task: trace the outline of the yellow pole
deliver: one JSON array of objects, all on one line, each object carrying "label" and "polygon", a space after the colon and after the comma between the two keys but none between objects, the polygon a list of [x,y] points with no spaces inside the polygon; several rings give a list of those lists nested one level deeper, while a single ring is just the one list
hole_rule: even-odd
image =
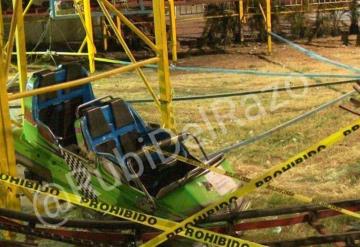
[{"label": "yellow pole", "polygon": [[4,54],[5,62],[4,67],[5,65],[5,78],[8,78],[9,67],[11,64],[11,56],[7,56],[10,54],[12,54],[13,47],[15,34],[16,34],[16,28],[18,12],[19,1],[14,1],[13,4],[13,14],[11,20],[10,26],[8,34],[8,40],[4,48],[6,50],[6,54]]},{"label": "yellow pole", "polygon": [[121,20],[119,16],[115,16],[116,20],[116,24],[120,34],[122,35]]},{"label": "yellow pole", "polygon": [[126,18],[124,14],[123,14],[118,10],[109,2],[106,0],[98,0],[101,2],[112,12],[116,14],[121,20],[124,25],[125,25],[131,30],[141,39],[153,50],[156,51],[157,49],[156,45],[139,29],[128,19]]},{"label": "yellow pole", "polygon": [[104,51],[107,51],[108,49],[108,33],[107,28],[106,21],[104,17],[101,17],[101,23],[103,38],[103,47]]},{"label": "yellow pole", "polygon": [[87,34],[87,43],[88,53],[89,65],[90,73],[94,73],[95,71],[95,53],[93,35],[92,20],[91,11],[90,0],[83,0],[84,8],[85,23]]},{"label": "yellow pole", "polygon": [[[2,5],[0,1],[0,63],[3,63],[4,59],[3,51],[4,51],[3,43],[4,37],[4,29],[2,11]],[[7,160],[5,152],[0,152],[0,170],[2,171],[6,169],[7,165]],[[4,197],[0,197],[0,207],[5,208],[6,208],[6,198]],[[5,145],[3,132],[0,132],[0,146],[4,146]],[[0,128],[2,125],[3,119],[2,115],[1,106],[0,108]],[[1,195],[6,193],[6,188],[0,187],[0,191]],[[3,69],[3,65],[0,65],[0,77],[2,77]],[[1,85],[0,88],[1,90]]]},{"label": "yellow pole", "polygon": [[244,4],[243,0],[239,0],[239,13],[240,23],[244,22],[243,21],[244,15]]},{"label": "yellow pole", "polygon": [[272,30],[271,21],[272,23],[271,16],[271,0],[266,0],[266,20],[267,36],[268,50],[269,56],[272,52],[272,36],[270,34]]},{"label": "yellow pole", "polygon": [[161,116],[163,127],[170,129],[175,130],[175,122],[173,113],[172,102],[172,87],[170,79],[170,74],[168,56],[167,39],[166,30],[165,7],[164,0],[157,0],[153,2],[154,25],[155,31],[155,35],[157,50],[157,55],[159,58],[158,67],[158,71],[160,94]]},{"label": "yellow pole", "polygon": [[23,12],[23,16],[25,16],[30,8],[34,1],[35,0],[30,0],[27,5],[24,11]]},{"label": "yellow pole", "polygon": [[177,39],[176,20],[176,15],[174,3],[174,0],[168,0],[169,4],[169,11],[171,30],[171,35],[172,53],[172,61],[175,62],[177,61]]},{"label": "yellow pole", "polygon": [[82,53],[83,49],[86,44],[87,40],[87,39],[86,35],[80,47],[79,46],[79,51],[78,49],[77,53]]},{"label": "yellow pole", "polygon": [[239,0],[239,22],[240,28],[239,26],[240,30],[240,42],[243,42],[244,41],[243,34],[244,30],[243,32],[244,15],[244,4],[243,0]]},{"label": "yellow pole", "polygon": [[14,94],[8,94],[8,101],[12,101],[23,98],[57,91],[69,88],[80,86],[103,78],[107,78],[118,74],[134,70],[145,65],[157,63],[159,60],[158,56],[153,58],[148,59],[138,62],[134,63],[107,71],[88,76],[83,78],[51,86],[48,86],[28,91],[18,93]]},{"label": "yellow pole", "polygon": [[[93,40],[93,35],[90,34],[86,25],[86,23],[83,16],[81,9],[76,3],[75,5],[75,9],[78,14],[80,20],[84,28],[86,34],[86,38],[87,36],[91,37],[91,40]],[[95,54],[96,52],[96,48],[94,43],[91,43],[92,47],[94,51]]]},{"label": "yellow pole", "polygon": [[[24,27],[24,15],[19,14],[17,15],[16,26],[16,44],[17,60],[17,64],[19,76],[20,92],[22,92],[26,90],[27,77],[27,71],[26,50],[26,43]],[[18,1],[18,13],[22,13],[22,0],[13,0],[13,2]],[[24,104],[24,100],[21,101],[22,109],[22,113],[24,114],[25,113]],[[9,57],[12,54],[8,54]]]},{"label": "yellow pole", "polygon": [[[136,60],[132,54],[124,39],[117,28],[116,25],[112,19],[110,14],[103,3],[104,2],[98,1],[99,5],[102,9],[103,13],[114,32],[119,42],[132,63],[136,63]],[[160,103],[158,98],[157,97],[150,84],[142,70],[139,67],[136,71],[140,77],[142,79],[150,94],[153,98],[156,105],[160,108]]]},{"label": "yellow pole", "polygon": [[265,22],[265,28],[267,28],[267,17],[265,13],[261,3],[259,3],[259,8]]},{"label": "yellow pole", "polygon": [[[8,101],[6,83],[7,85],[7,69],[4,64],[5,58],[3,43],[4,32],[3,31],[3,25],[0,25],[0,91],[0,145],[1,149],[0,154],[0,172],[12,175],[16,175],[16,161],[15,154],[10,117]],[[5,190],[6,195],[2,196],[1,199],[4,204],[5,208],[10,208],[14,210],[20,210],[20,201],[16,197],[16,187],[6,187]],[[0,24],[3,24],[2,15],[2,10],[0,6]],[[10,52],[7,56],[11,56]],[[13,10],[17,11],[18,8]]]}]

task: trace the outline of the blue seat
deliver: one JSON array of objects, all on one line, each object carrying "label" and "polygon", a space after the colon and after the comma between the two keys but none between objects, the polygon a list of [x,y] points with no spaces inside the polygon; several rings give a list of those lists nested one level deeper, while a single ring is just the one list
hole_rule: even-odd
[{"label": "blue seat", "polygon": [[127,153],[131,152],[135,152],[141,149],[142,144],[138,139],[146,134],[148,130],[146,125],[133,109],[125,102],[121,99],[113,99],[110,101],[105,103],[101,106],[91,106],[83,112],[82,122],[82,126],[84,137],[89,149],[94,152],[103,153],[114,155],[114,148],[118,151],[121,156],[123,156]]},{"label": "blue seat", "polygon": [[[33,112],[32,110],[33,118],[36,122],[41,123],[49,127],[50,129],[56,136],[61,138],[61,145],[66,146],[76,143],[74,124],[76,118],[75,113],[78,106],[95,98],[90,84],[86,84],[84,85],[68,89],[60,90],[37,96],[32,98]],[[74,63],[70,64],[65,64],[60,66],[54,71],[45,70],[34,74],[30,80],[34,80],[33,85],[34,89],[59,84],[65,82],[87,77],[87,70],[80,65],[81,64]]]},{"label": "blue seat", "polygon": [[[90,106],[82,113],[81,124],[85,141],[89,149],[97,153],[101,153],[107,158],[117,165],[121,162],[128,165],[125,158],[129,157],[125,155],[131,152],[135,153],[141,150],[143,145],[152,145],[149,133],[154,130],[146,124],[132,107],[121,99],[115,99],[100,106]],[[151,195],[155,196],[161,188],[185,176],[185,174],[195,167],[172,159],[164,163],[156,153],[152,153],[152,161],[155,166],[151,166],[146,157],[141,157],[144,170],[141,175],[140,180]],[[170,134],[163,129],[156,129],[156,135],[153,136],[158,142],[170,138]],[[175,145],[169,143],[169,146],[163,148],[169,152],[175,152]],[[188,153],[185,147],[181,145],[180,155],[187,156]],[[118,152],[120,157],[116,157],[114,150]],[[123,159],[120,161],[116,158]]]}]

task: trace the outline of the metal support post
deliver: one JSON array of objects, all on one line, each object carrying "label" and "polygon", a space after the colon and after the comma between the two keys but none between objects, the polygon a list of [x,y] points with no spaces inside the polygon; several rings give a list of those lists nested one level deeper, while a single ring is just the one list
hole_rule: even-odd
[{"label": "metal support post", "polygon": [[121,20],[119,16],[115,16],[116,20],[116,25],[118,29],[120,34],[122,35],[122,33]]},{"label": "metal support post", "polygon": [[[24,16],[23,14],[19,14],[17,15],[16,24],[16,34],[15,32],[16,41],[17,64],[19,76],[20,93],[26,90],[27,77],[26,44],[25,34],[24,27]],[[22,4],[22,0],[13,0],[15,7],[15,1],[18,1],[18,9],[19,13],[23,13]],[[25,111],[24,106],[24,101],[22,98],[21,102],[22,110],[23,115]],[[11,53],[7,55],[11,56]]]},{"label": "metal support post", "polygon": [[271,21],[272,23],[271,16],[271,0],[266,0],[266,23],[267,35],[268,53],[271,54],[272,52],[272,38],[271,34],[272,28]]},{"label": "metal support post", "polygon": [[239,26],[240,24],[239,29],[240,29],[239,32],[240,37],[239,38],[241,44],[244,40],[244,33],[243,29],[244,17],[244,4],[243,0],[239,0]]},{"label": "metal support post", "polygon": [[94,73],[95,71],[95,52],[93,36],[92,19],[91,11],[90,0],[83,0],[84,9],[85,23],[86,29],[88,33],[87,34],[87,47],[88,51],[89,67],[90,73]]},{"label": "metal support post", "polygon": [[157,56],[159,57],[158,68],[158,72],[160,93],[161,115],[162,123],[165,128],[171,129],[175,130],[175,122],[173,113],[172,100],[173,95],[171,82],[170,79],[170,74],[168,56],[167,39],[166,30],[165,7],[164,0],[157,0],[153,2],[154,23],[156,44],[157,48]]},{"label": "metal support post", "polygon": [[104,51],[107,51],[108,49],[108,33],[106,21],[104,17],[100,17],[102,18],[100,20],[101,24],[103,39],[103,47]]},{"label": "metal support post", "polygon": [[[8,68],[5,65],[5,56],[3,42],[4,34],[3,25],[2,10],[0,6],[0,172],[5,174],[16,175],[16,162],[14,146],[11,128],[11,124],[8,101],[7,88],[6,86],[7,82],[7,72]],[[16,196],[16,187],[5,187],[3,191],[7,194],[1,198],[2,206],[16,210],[20,210],[20,202]],[[19,7],[13,10],[18,11]],[[22,15],[22,11],[18,14]],[[7,56],[11,56],[10,52]]]},{"label": "metal support post", "polygon": [[171,27],[171,37],[172,55],[172,61],[175,62],[177,61],[177,39],[176,20],[176,13],[174,4],[174,0],[168,0],[169,6],[170,25]]}]

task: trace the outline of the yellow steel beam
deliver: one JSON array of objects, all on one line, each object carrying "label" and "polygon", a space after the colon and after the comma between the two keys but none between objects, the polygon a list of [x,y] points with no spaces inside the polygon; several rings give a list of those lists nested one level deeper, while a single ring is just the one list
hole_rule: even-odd
[{"label": "yellow steel beam", "polygon": [[[16,175],[16,162],[14,146],[12,132],[7,93],[7,71],[8,69],[5,65],[5,57],[3,45],[3,38],[4,36],[3,25],[0,25],[0,80],[0,171],[4,173]],[[1,205],[15,210],[20,210],[20,201],[16,197],[16,187],[7,187],[5,191],[6,195],[0,196],[4,199],[5,205]],[[2,17],[2,10],[0,6],[0,24],[3,24]],[[7,54],[11,57],[11,53]],[[13,10],[16,12],[17,8]]]},{"label": "yellow steel beam", "polygon": [[142,61],[125,66],[89,76],[84,78],[79,79],[51,86],[44,87],[37,89],[29,91],[12,94],[8,94],[9,101],[11,101],[27,97],[48,93],[79,86],[104,78],[106,78],[118,74],[134,70],[145,65],[157,63],[159,60],[158,56],[153,58],[147,59]]},{"label": "yellow steel beam", "polygon": [[244,38],[242,37],[244,37],[243,33],[244,33],[243,27],[243,23],[245,23],[244,16],[244,2],[243,0],[239,0],[238,5],[239,3],[239,22],[240,28],[239,26],[240,32],[240,38],[239,36],[240,43],[243,42]]},{"label": "yellow steel beam", "polygon": [[[4,58],[3,52],[4,50],[3,44],[4,36],[4,29],[2,11],[2,5],[0,0],[0,61],[1,59],[0,64],[3,64]],[[2,171],[7,169],[7,159],[5,151],[6,151],[5,148],[4,150],[0,150],[0,170]],[[0,193],[4,196],[0,196],[0,207],[6,208],[6,198],[5,193],[7,192],[6,188],[5,188],[1,186],[0,189]],[[6,149],[4,138],[5,140],[3,132],[0,132],[0,147],[5,147]],[[0,108],[0,125],[2,125],[3,119],[2,115],[1,106]],[[0,66],[0,78],[1,76],[2,66]],[[0,87],[1,89],[1,84]]]},{"label": "yellow steel beam", "polygon": [[110,11],[116,14],[127,27],[131,30],[142,40],[149,46],[152,50],[157,51],[157,47],[143,32],[139,29],[128,19],[118,10],[110,3],[106,0],[100,0]]},{"label": "yellow steel beam", "polygon": [[265,23],[265,28],[267,25],[267,18],[264,10],[261,3],[259,1],[259,8]]},{"label": "yellow steel beam", "polygon": [[[132,63],[136,63],[136,61],[125,41],[124,39],[117,28],[116,25],[112,19],[110,14],[103,3],[101,1],[98,1],[100,8],[101,6],[102,11],[111,27],[113,30],[118,40]],[[156,106],[160,108],[160,103],[158,98],[157,97],[150,84],[142,70],[139,68],[137,68],[136,71],[140,77],[142,79],[150,94],[154,100]]]},{"label": "yellow steel beam", "polygon": [[13,13],[11,21],[10,26],[8,37],[8,40],[5,46],[6,52],[6,54],[4,54],[5,64],[4,62],[5,69],[5,73],[4,77],[6,78],[8,77],[9,67],[11,63],[11,54],[13,49],[14,39],[16,31],[17,15],[18,17],[19,11],[18,13],[19,7],[18,9],[20,2],[16,0],[13,3]]},{"label": "yellow steel beam", "polygon": [[92,31],[88,29],[87,25],[82,13],[81,9],[76,2],[74,5],[75,9],[78,14],[81,23],[82,23],[86,36],[87,41],[89,36],[90,38],[91,39],[88,39],[92,41],[90,44],[91,45],[94,52],[95,53],[96,53],[96,49],[95,45],[93,41]]},{"label": "yellow steel beam", "polygon": [[83,0],[84,10],[85,24],[87,35],[87,47],[88,51],[89,67],[90,73],[94,73],[95,71],[95,61],[94,59],[95,55],[94,42],[93,37],[92,18],[91,11],[90,0]]},{"label": "yellow steel beam", "polygon": [[122,35],[122,33],[121,20],[119,16],[115,16],[116,20],[116,24],[120,34]]},{"label": "yellow steel beam", "polygon": [[[84,47],[85,47],[87,40],[87,38],[86,35],[80,47],[79,48],[78,53],[77,51],[78,54],[82,53]],[[87,53],[86,54],[87,56]]]},{"label": "yellow steel beam", "polygon": [[172,87],[170,79],[170,74],[168,56],[167,40],[166,29],[165,5],[164,0],[155,0],[157,1],[152,1],[153,5],[154,23],[156,44],[158,49],[157,54],[159,58],[158,69],[159,84],[160,92],[161,116],[163,127],[170,129],[175,130],[175,122],[173,113],[172,102]]},{"label": "yellow steel beam", "polygon": [[108,32],[106,22],[104,18],[105,17],[101,17],[101,24],[103,39],[103,47],[104,51],[107,51],[108,49]]},{"label": "yellow steel beam", "polygon": [[29,10],[32,5],[34,1],[35,0],[30,0],[27,5],[24,11],[23,12],[23,16],[25,16]]},{"label": "yellow steel beam", "polygon": [[[16,20],[16,44],[17,60],[17,64],[19,76],[20,93],[26,90],[27,74],[26,47],[26,43],[24,25],[24,15],[18,14]],[[18,13],[22,13],[22,0],[12,0],[15,1],[13,2],[18,1]],[[24,102],[22,99],[21,104],[22,108],[22,112],[24,115],[25,111],[24,106]],[[9,52],[8,56],[11,58],[11,54]],[[32,2],[30,1],[29,5]]]},{"label": "yellow steel beam", "polygon": [[243,21],[244,15],[244,4],[243,0],[239,0],[239,13],[240,23],[243,23],[244,19]]},{"label": "yellow steel beam", "polygon": [[271,54],[272,52],[272,36],[270,34],[272,30],[271,10],[271,0],[266,0],[266,21],[267,35],[268,53]]},{"label": "yellow steel beam", "polygon": [[0,0],[0,43],[2,51],[3,49],[4,33],[4,25],[3,20],[2,9],[2,5]]},{"label": "yellow steel beam", "polygon": [[171,27],[171,36],[172,54],[172,61],[175,62],[177,61],[177,39],[176,20],[176,13],[175,9],[174,0],[168,0],[169,6],[170,25]]}]

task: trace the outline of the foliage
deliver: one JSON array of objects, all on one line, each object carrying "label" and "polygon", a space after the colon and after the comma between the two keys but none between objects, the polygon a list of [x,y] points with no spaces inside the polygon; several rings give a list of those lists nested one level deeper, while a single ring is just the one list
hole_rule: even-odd
[{"label": "foliage", "polygon": [[234,16],[230,16],[236,12],[236,8],[237,4],[232,3],[228,2],[229,3],[211,4],[207,5],[204,15],[205,17],[210,16],[225,16],[221,18],[211,18],[207,19],[205,27],[202,34],[203,45],[206,45],[212,48],[218,48],[219,45],[225,46],[230,43],[238,39],[239,33],[239,18],[234,18]]},{"label": "foliage", "polygon": [[12,5],[12,0],[1,0],[1,6],[3,10],[5,10],[9,9]]},{"label": "foliage", "polygon": [[304,38],[306,34],[307,30],[307,21],[304,13],[300,12],[299,13],[295,13],[291,15],[289,15],[288,20],[290,23],[290,32],[293,37],[300,38]]},{"label": "foliage", "polygon": [[311,21],[311,14],[304,12],[294,13],[287,18],[287,20],[290,24],[290,31],[292,38],[297,39],[307,38],[310,43],[313,38],[329,36],[338,36],[341,32],[341,28],[344,24],[341,20],[343,16],[344,12],[340,11],[336,11],[324,12],[318,10],[316,14],[315,21]]},{"label": "foliage", "polygon": [[250,29],[253,33],[256,32],[257,32],[257,40],[260,41],[265,41],[267,36],[266,34],[265,23],[264,19],[260,10],[258,6],[260,2],[261,4],[261,0],[254,0],[253,6],[255,6],[254,13],[255,14],[250,17],[249,16],[248,24]]},{"label": "foliage", "polygon": [[360,30],[359,29],[358,20],[359,22],[359,17],[360,15],[358,11],[358,7],[357,0],[353,0],[350,6],[350,17],[351,21],[350,28],[349,30],[350,34],[358,34]]}]

